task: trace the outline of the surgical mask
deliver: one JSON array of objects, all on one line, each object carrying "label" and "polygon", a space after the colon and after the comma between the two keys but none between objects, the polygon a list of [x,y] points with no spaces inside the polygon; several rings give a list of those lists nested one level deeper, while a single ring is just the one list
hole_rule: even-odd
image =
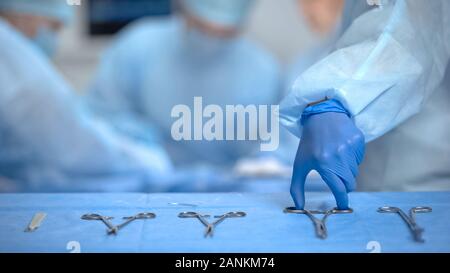
[{"label": "surgical mask", "polygon": [[35,36],[32,40],[36,46],[37,46],[42,50],[44,54],[51,58],[55,55],[57,47],[57,35],[56,31],[53,30],[48,27],[39,27]]}]

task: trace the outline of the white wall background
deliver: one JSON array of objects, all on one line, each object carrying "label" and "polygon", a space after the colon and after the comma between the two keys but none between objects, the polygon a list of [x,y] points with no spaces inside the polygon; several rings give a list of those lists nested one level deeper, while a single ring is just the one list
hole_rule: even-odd
[{"label": "white wall background", "polygon": [[[297,6],[296,0],[257,0],[245,31],[245,35],[259,42],[276,55],[282,64],[286,65],[298,55],[318,41],[318,37],[309,31],[304,22]],[[76,90],[81,92],[85,89],[94,73],[102,50],[107,46],[112,38],[89,38],[86,34],[86,27],[85,10],[82,6],[77,9],[77,14],[75,22],[67,29],[62,33],[61,48],[56,59],[56,63],[68,80]]]}]

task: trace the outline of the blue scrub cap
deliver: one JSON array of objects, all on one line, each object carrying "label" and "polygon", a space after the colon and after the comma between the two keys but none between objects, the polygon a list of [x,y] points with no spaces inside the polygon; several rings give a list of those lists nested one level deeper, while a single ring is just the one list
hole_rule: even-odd
[{"label": "blue scrub cap", "polygon": [[189,12],[193,15],[203,19],[210,22],[216,23],[221,25],[235,27],[240,25],[245,19],[247,15],[253,0],[183,0],[181,2],[188,12]]},{"label": "blue scrub cap", "polygon": [[51,18],[55,19],[64,23],[68,23],[72,19],[73,13],[72,7],[64,0],[0,0],[0,11],[6,12],[11,11],[20,13],[24,13],[42,16]]}]

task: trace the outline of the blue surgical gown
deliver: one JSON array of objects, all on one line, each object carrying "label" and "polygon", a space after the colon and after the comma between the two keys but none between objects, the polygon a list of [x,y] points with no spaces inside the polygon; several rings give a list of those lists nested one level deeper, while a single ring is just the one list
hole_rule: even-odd
[{"label": "blue surgical gown", "polygon": [[282,121],[290,131],[300,137],[302,128],[299,120],[304,107],[309,103],[326,97],[340,100],[351,113],[356,124],[364,133],[368,142],[365,160],[362,165],[358,183],[358,190],[450,190],[450,80],[449,62],[450,50],[450,1],[395,0],[385,1],[382,7],[369,6],[366,1],[348,0],[343,15],[340,36],[326,54],[322,54],[312,66],[299,76],[291,88],[291,92],[282,103],[281,111]]},{"label": "blue surgical gown", "polygon": [[225,114],[225,105],[269,105],[278,103],[280,84],[279,67],[274,58],[262,48],[250,41],[241,37],[222,40],[191,32],[180,17],[163,19],[144,19],[135,23],[123,31],[104,55],[98,72],[87,97],[87,102],[99,115],[107,117],[118,130],[139,139],[146,141],[161,141],[164,148],[177,166],[206,165],[224,167],[231,165],[239,157],[258,154],[260,147],[258,141],[209,141],[205,140],[189,141],[174,141],[171,135],[171,126],[176,119],[171,117],[171,110],[176,105],[183,104],[189,106],[192,112],[194,97],[203,97],[203,107],[212,104],[219,105]]},{"label": "blue surgical gown", "polygon": [[15,192],[93,191],[133,191],[146,190],[149,182],[170,169],[171,165],[165,153],[157,146],[143,145],[117,133],[105,123],[89,114],[81,104],[79,99],[43,54],[27,38],[17,31],[8,23],[0,18],[0,162],[0,192],[10,191]]}]

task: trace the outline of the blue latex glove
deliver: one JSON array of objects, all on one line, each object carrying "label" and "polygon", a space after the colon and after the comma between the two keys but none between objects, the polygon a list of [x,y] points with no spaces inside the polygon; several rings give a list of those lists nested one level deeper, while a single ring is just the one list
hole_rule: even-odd
[{"label": "blue latex glove", "polygon": [[305,197],[304,192],[305,184],[305,180],[309,172],[314,169],[319,173],[335,196],[338,209],[348,209],[348,198],[347,193],[354,190],[356,185],[355,179],[358,173],[358,166],[362,161],[364,156],[365,144],[364,136],[351,119],[349,114],[339,102],[334,100],[330,100],[325,102],[306,108],[302,115],[303,134],[300,142],[295,161],[293,175],[291,185],[291,194],[297,209],[303,209],[305,204]]}]

